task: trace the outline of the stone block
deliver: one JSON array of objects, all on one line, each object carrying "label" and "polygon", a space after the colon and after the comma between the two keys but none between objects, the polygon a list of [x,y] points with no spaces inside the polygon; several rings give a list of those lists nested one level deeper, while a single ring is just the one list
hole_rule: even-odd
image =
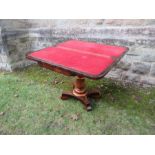
[{"label": "stone block", "polygon": [[16,54],[17,50],[17,49],[16,45],[7,45],[7,50],[8,48],[9,55],[13,53]]},{"label": "stone block", "polygon": [[119,26],[124,25],[132,25],[133,26],[134,25],[135,26],[148,25],[150,22],[151,21],[153,20],[148,21],[150,20],[140,19],[135,19],[137,20],[133,19],[106,19],[104,22],[104,24],[109,25],[115,25]]},{"label": "stone block", "polygon": [[3,48],[0,44],[0,54],[3,52]]},{"label": "stone block", "polygon": [[155,54],[153,54],[147,55],[149,54],[142,56],[142,60],[140,61],[149,62],[155,62]]},{"label": "stone block", "polygon": [[127,73],[122,74],[122,80],[135,82],[139,83],[141,78],[141,76],[136,74],[134,74],[130,72],[125,72]]},{"label": "stone block", "polygon": [[2,63],[6,63],[8,59],[6,58],[9,58],[5,55],[1,55],[1,61]]},{"label": "stone block", "polygon": [[143,84],[151,85],[155,86],[155,78],[146,76],[144,76],[142,77],[140,82]]},{"label": "stone block", "polygon": [[20,61],[16,62],[18,63],[11,63],[11,69],[12,71],[18,68],[23,68],[32,64],[36,64],[36,62],[29,60],[22,60]]},{"label": "stone block", "polygon": [[131,63],[125,61],[121,61],[117,64],[116,68],[119,68],[123,70],[129,70],[131,66]]},{"label": "stone block", "polygon": [[131,62],[129,63],[136,62],[140,62],[141,58],[140,54],[139,56],[135,55],[127,55],[129,54],[125,55],[125,57],[123,59],[126,61]]},{"label": "stone block", "polygon": [[11,71],[12,71],[10,64],[6,63],[0,63],[0,70]]},{"label": "stone block", "polygon": [[113,68],[105,77],[107,78],[120,79],[121,78],[122,70],[120,69]]},{"label": "stone block", "polygon": [[0,63],[2,63],[1,54],[0,56]]},{"label": "stone block", "polygon": [[155,64],[152,64],[150,74],[151,76],[155,77]]},{"label": "stone block", "polygon": [[22,43],[26,43],[28,40],[28,38],[26,37],[22,38],[20,38],[20,42]]},{"label": "stone block", "polygon": [[126,54],[138,56],[142,56],[142,57],[146,55],[155,55],[155,49],[152,47],[146,47],[148,48],[141,46],[137,46],[139,47],[134,46],[136,47],[130,47],[128,53]]},{"label": "stone block", "polygon": [[16,46],[17,48],[17,52],[21,52],[28,51],[27,44],[20,44]]},{"label": "stone block", "polygon": [[148,74],[150,71],[150,67],[152,66],[148,63],[138,62],[134,62],[132,66],[132,71],[133,73],[142,74]]}]

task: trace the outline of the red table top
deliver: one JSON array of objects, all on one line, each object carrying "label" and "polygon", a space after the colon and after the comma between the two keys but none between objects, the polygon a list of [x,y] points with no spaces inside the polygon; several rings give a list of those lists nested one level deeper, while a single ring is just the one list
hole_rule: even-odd
[{"label": "red table top", "polygon": [[112,66],[118,62],[120,58],[124,55],[128,48],[119,46],[114,46],[95,43],[75,40],[70,40],[63,43],[58,44],[56,47],[50,47],[34,52],[31,53],[27,55],[27,58],[34,60],[38,62],[43,62],[54,66],[58,66],[63,69],[79,74],[92,78],[95,78],[103,76],[110,70]]}]

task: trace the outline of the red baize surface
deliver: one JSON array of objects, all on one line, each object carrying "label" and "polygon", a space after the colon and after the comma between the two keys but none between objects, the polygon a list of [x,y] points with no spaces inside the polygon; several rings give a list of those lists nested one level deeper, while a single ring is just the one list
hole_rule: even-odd
[{"label": "red baize surface", "polygon": [[70,40],[68,41],[67,41],[63,43],[58,44],[57,48],[58,47],[63,48],[63,47],[67,48],[76,49],[83,51],[87,51],[91,53],[98,54],[99,54],[115,57],[120,57],[127,49],[126,47],[116,46],[109,45],[96,43],[90,42],[81,41],[75,40]]},{"label": "red baize surface", "polygon": [[121,56],[122,56],[127,49],[124,47],[106,45],[93,43],[80,41],[75,40],[71,40],[63,43],[59,43],[57,47],[49,47],[29,54],[28,57],[36,61],[40,61],[46,63],[60,66],[62,68],[67,68],[68,70],[72,70],[76,72],[85,73],[89,75],[95,76],[99,75],[105,71]]}]

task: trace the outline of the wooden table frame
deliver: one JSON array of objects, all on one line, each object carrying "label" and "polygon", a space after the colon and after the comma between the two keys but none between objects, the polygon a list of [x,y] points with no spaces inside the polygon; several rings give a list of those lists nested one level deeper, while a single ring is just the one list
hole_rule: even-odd
[{"label": "wooden table frame", "polygon": [[128,48],[125,49],[127,49],[122,56],[116,59],[115,59],[114,63],[103,72],[100,74],[96,76],[89,75],[89,74],[73,70],[74,69],[67,68],[67,67],[52,63],[48,63],[40,59],[36,58],[35,59],[27,54],[26,57],[28,59],[37,61],[39,65],[40,66],[51,70],[68,76],[75,76],[77,77],[73,85],[73,90],[67,92],[63,92],[61,96],[61,99],[64,100],[68,99],[71,97],[73,97],[79,100],[84,106],[87,111],[93,110],[92,109],[91,104],[89,99],[88,99],[89,97],[98,98],[102,95],[101,94],[99,90],[95,90],[89,91],[86,90],[85,77],[88,78],[93,79],[95,80],[100,79],[106,75],[111,69],[111,68],[115,66],[117,62],[121,59],[128,50]]}]

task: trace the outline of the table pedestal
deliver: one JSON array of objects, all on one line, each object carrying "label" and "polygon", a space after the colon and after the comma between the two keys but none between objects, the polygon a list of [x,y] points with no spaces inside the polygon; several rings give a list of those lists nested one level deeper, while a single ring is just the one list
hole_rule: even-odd
[{"label": "table pedestal", "polygon": [[92,109],[90,102],[88,98],[91,97],[95,98],[99,98],[101,95],[100,91],[98,90],[87,91],[86,89],[85,78],[83,77],[78,76],[75,81],[73,85],[73,89],[72,91],[64,92],[62,94],[61,98],[62,100],[66,100],[70,98],[71,97],[73,97],[81,101],[81,102],[85,107],[87,111],[91,111]]}]

